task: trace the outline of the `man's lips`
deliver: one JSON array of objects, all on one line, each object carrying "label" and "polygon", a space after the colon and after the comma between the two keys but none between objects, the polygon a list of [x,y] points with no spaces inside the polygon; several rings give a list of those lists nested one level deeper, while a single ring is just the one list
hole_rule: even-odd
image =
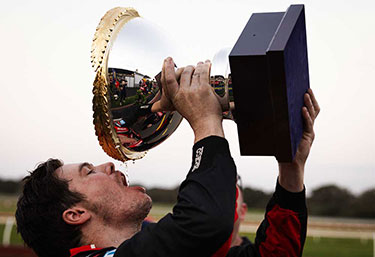
[{"label": "man's lips", "polygon": [[127,187],[128,186],[126,177],[125,176],[122,172],[118,171],[117,171],[120,175],[121,181],[123,185]]},{"label": "man's lips", "polygon": [[139,186],[138,186],[131,187],[135,190],[137,190],[143,192],[141,193],[146,193],[146,189],[143,187]]},{"label": "man's lips", "polygon": [[[121,180],[122,184],[126,187],[129,187],[128,183],[127,185],[127,180],[125,175],[122,172],[118,171],[117,171],[120,175]],[[132,189],[142,192],[142,193],[146,193],[146,189],[144,187],[140,186],[134,186],[130,188],[132,188]]]}]

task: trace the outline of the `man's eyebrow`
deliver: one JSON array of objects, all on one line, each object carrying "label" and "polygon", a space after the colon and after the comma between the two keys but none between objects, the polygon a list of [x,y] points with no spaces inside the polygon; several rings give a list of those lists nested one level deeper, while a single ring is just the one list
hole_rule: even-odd
[{"label": "man's eyebrow", "polygon": [[93,165],[87,162],[85,162],[79,165],[79,171],[78,169],[79,173],[81,173],[83,168],[86,167],[92,166]]}]

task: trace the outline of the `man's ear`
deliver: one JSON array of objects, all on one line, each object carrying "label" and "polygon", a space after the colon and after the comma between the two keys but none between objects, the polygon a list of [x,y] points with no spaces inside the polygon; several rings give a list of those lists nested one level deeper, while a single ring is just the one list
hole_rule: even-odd
[{"label": "man's ear", "polygon": [[242,205],[240,209],[241,214],[240,215],[241,221],[244,221],[245,219],[246,214],[248,209],[247,206],[247,204],[246,203],[242,203]]},{"label": "man's ear", "polygon": [[62,217],[64,221],[68,224],[73,225],[81,225],[85,223],[91,218],[91,214],[84,208],[75,206],[73,207],[68,209],[63,212]]}]

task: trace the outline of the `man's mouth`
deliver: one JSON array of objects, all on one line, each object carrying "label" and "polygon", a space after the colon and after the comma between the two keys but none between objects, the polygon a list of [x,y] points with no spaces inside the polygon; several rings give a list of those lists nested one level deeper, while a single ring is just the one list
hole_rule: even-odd
[{"label": "man's mouth", "polygon": [[143,193],[146,193],[146,189],[144,187],[140,186],[136,186],[133,188]]},{"label": "man's mouth", "polygon": [[121,180],[123,185],[127,187],[128,186],[126,177],[125,176],[122,172],[118,172],[120,173]]}]

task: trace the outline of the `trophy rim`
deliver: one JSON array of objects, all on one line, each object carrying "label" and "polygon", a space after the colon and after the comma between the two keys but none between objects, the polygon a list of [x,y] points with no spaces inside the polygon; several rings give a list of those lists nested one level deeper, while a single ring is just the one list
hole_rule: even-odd
[{"label": "trophy rim", "polygon": [[108,90],[109,86],[107,78],[108,72],[108,59],[111,48],[118,34],[125,25],[131,20],[135,18],[141,17],[134,8],[115,7],[115,8],[109,10],[101,19],[96,29],[93,40],[91,50],[91,62],[96,74],[93,86],[93,121],[97,138],[102,149],[111,157],[120,161],[135,160],[144,157],[147,151],[139,152],[132,151],[123,146],[114,128],[112,120],[112,115],[109,106]]}]

